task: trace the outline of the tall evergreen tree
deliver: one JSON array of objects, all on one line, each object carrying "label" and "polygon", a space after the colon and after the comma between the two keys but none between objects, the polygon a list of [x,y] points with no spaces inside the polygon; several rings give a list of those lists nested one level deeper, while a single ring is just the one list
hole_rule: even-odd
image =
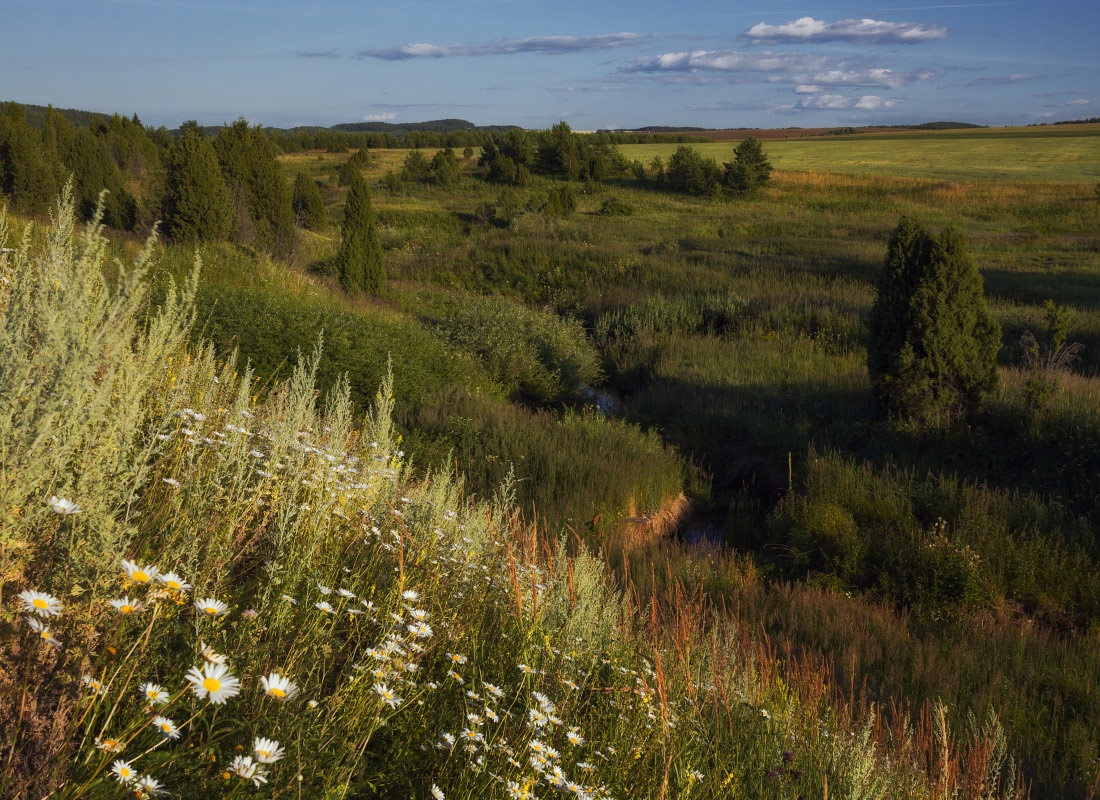
[{"label": "tall evergreen tree", "polygon": [[108,151],[104,138],[95,136],[88,127],[75,131],[65,162],[73,177],[75,199],[78,212],[84,220],[91,219],[96,210],[101,192],[106,189],[108,193],[104,199],[102,222],[107,226],[128,230],[133,229],[136,219],[137,206],[134,198],[125,186],[122,175]]},{"label": "tall evergreen tree", "polygon": [[27,121],[22,107],[13,102],[0,107],[0,191],[9,197],[14,208],[33,215],[42,215],[48,211],[58,189],[57,177],[61,170],[58,161],[43,145],[40,137]]},{"label": "tall evergreen tree", "polygon": [[764,152],[760,141],[754,137],[748,137],[735,148],[733,161],[725,164],[724,181],[730,189],[739,194],[751,194],[768,182],[773,169]]},{"label": "tall evergreen tree", "polygon": [[237,238],[243,242],[252,243],[275,255],[286,255],[292,247],[294,222],[290,192],[277,161],[275,150],[270,140],[259,127],[252,128],[242,117],[232,125],[225,126],[218,132],[213,144],[235,208]]},{"label": "tall evergreen tree", "polygon": [[878,280],[876,299],[869,318],[868,366],[873,389],[881,408],[895,417],[922,426],[943,425],[975,408],[982,394],[997,385],[996,356],[1000,346],[1000,330],[985,304],[981,274],[969,256],[962,235],[950,227],[936,237],[914,221],[903,217],[891,236],[883,269]]},{"label": "tall evergreen tree", "polygon": [[293,186],[292,197],[292,205],[296,221],[301,227],[309,229],[316,229],[324,225],[325,213],[322,196],[315,180],[303,173],[298,173]]},{"label": "tall evergreen tree", "polygon": [[450,186],[458,180],[459,175],[457,158],[452,148],[449,147],[436,151],[430,163],[430,172],[434,181],[442,186]]},{"label": "tall evergreen tree", "polygon": [[362,176],[357,171],[350,186],[344,212],[341,242],[336,258],[336,268],[342,285],[351,295],[363,292],[374,295],[380,294],[385,285],[386,278],[381,245],[375,225],[375,218],[368,186]]},{"label": "tall evergreen tree", "polygon": [[182,135],[168,150],[165,161],[164,219],[168,236],[181,241],[203,241],[224,239],[229,235],[232,212],[229,194],[215,151],[196,125],[185,129]]}]

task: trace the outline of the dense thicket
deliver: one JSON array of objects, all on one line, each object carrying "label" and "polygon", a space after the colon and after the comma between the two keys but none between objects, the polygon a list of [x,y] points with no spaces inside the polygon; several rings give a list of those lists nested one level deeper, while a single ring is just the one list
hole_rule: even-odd
[{"label": "dense thicket", "polygon": [[185,130],[182,137],[172,145],[166,156],[166,189],[164,207],[164,220],[168,236],[181,241],[199,241],[226,238],[231,230],[233,210],[228,189],[218,161],[217,155],[210,141],[201,135],[196,126]]},{"label": "dense thicket", "polygon": [[289,190],[280,169],[272,143],[259,127],[252,127],[243,118],[231,125],[225,126],[214,139],[213,143],[234,210],[235,238],[242,243],[253,244],[274,255],[287,255],[293,243],[294,220]]},{"label": "dense thicket", "polygon": [[292,208],[296,224],[307,229],[316,229],[321,227],[325,220],[325,210],[322,196],[315,180],[303,173],[299,173],[295,179],[292,192]]},{"label": "dense thicket", "polygon": [[921,425],[939,425],[975,409],[982,393],[994,388],[997,379],[996,358],[1000,345],[1000,330],[986,306],[981,276],[968,253],[962,234],[949,227],[937,237],[912,220],[903,217],[891,235],[884,267],[879,277],[876,299],[869,318],[868,367],[877,401],[887,413]]}]

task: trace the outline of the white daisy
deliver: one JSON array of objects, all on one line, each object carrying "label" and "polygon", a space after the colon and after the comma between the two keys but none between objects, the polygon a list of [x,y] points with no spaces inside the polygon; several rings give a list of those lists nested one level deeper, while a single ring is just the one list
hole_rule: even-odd
[{"label": "white daisy", "polygon": [[261,677],[261,684],[266,695],[277,700],[288,700],[294,697],[299,691],[298,687],[286,677],[272,671],[268,676]]},{"label": "white daisy", "polygon": [[251,756],[238,756],[233,759],[228,769],[230,773],[234,774],[246,780],[251,780],[257,788],[262,784],[267,782],[267,768],[263,765],[253,760]]},{"label": "white daisy", "polygon": [[445,796],[443,791],[434,783],[431,786],[431,793],[435,800],[445,800]]},{"label": "white daisy", "polygon": [[61,647],[60,641],[56,639],[50,630],[49,626],[41,622],[37,618],[31,617],[24,617],[23,619],[31,629],[36,633],[39,638],[49,645],[57,648]]},{"label": "white daisy", "polygon": [[145,697],[148,703],[152,705],[163,705],[169,701],[169,693],[159,685],[150,681],[141,685],[140,690]]},{"label": "white daisy", "polygon": [[229,607],[224,603],[212,597],[208,597],[195,601],[194,605],[197,610],[206,615],[212,617],[218,617],[225,616],[229,611]]},{"label": "white daisy", "polygon": [[51,496],[48,505],[53,512],[60,515],[64,515],[77,514],[82,512],[81,506],[65,498],[59,498],[56,496]]},{"label": "white daisy", "polygon": [[158,575],[157,580],[169,589],[180,592],[187,592],[192,588],[191,584],[183,580],[179,575],[174,572],[169,572]]},{"label": "white daisy", "polygon": [[240,686],[239,680],[231,674],[225,664],[218,664],[206,663],[202,668],[192,667],[185,677],[192,685],[193,692],[200,698],[208,698],[210,702],[217,704],[223,704],[230,698],[239,694]]},{"label": "white daisy", "polygon": [[177,726],[171,719],[158,715],[153,718],[152,725],[159,730],[164,737],[170,739],[178,739],[181,735]]},{"label": "white daisy", "polygon": [[142,775],[137,778],[136,783],[137,788],[141,790],[145,795],[152,796],[161,796],[167,794],[161,782],[147,775]]},{"label": "white daisy", "polygon": [[227,661],[227,656],[218,653],[210,646],[205,643],[205,641],[200,641],[199,651],[202,658],[209,663],[220,664],[225,664]]},{"label": "white daisy", "polygon": [[384,703],[395,709],[400,705],[403,700],[392,692],[386,684],[382,683],[376,683],[373,688],[376,693],[383,699]]},{"label": "white daisy", "polygon": [[118,781],[124,785],[129,785],[136,780],[137,776],[130,762],[119,759],[113,762],[111,769]]},{"label": "white daisy", "polygon": [[138,600],[126,596],[119,599],[113,599],[109,601],[109,605],[116,609],[120,613],[125,615],[139,611],[142,607]]},{"label": "white daisy", "polygon": [[315,608],[329,614],[334,614],[335,610],[327,601],[322,601],[314,604]]},{"label": "white daisy", "polygon": [[253,754],[256,761],[265,764],[275,763],[285,755],[285,750],[281,747],[279,742],[271,739],[256,737],[253,743]]},{"label": "white daisy", "polygon": [[63,606],[57,598],[49,594],[32,590],[27,590],[17,595],[23,604],[25,611],[44,617],[56,616],[62,612]]},{"label": "white daisy", "polygon": [[128,578],[135,583],[149,583],[155,579],[160,573],[158,568],[150,565],[142,566],[131,560],[122,560],[122,569]]}]

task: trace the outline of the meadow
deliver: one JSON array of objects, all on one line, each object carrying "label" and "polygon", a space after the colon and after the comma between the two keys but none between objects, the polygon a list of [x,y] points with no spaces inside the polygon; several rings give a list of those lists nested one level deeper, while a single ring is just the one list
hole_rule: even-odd
[{"label": "meadow", "polygon": [[[384,693],[354,682],[360,649],[395,640],[405,582],[440,605],[424,610],[450,638],[438,651],[477,656],[478,670],[517,704],[522,694],[509,665],[518,660],[540,672],[529,687],[554,699],[543,680],[571,681],[613,700],[626,684],[655,688],[648,704],[556,703],[581,740],[600,739],[606,796],[750,796],[959,797],[1010,796],[1018,778],[1033,797],[1091,797],[1100,778],[1100,650],[1100,197],[1100,127],[1064,126],[1003,131],[914,132],[767,141],[765,148],[777,169],[769,186],[751,199],[707,199],[675,194],[650,176],[574,184],[579,207],[563,218],[541,210],[559,181],[536,177],[519,188],[487,184],[470,156],[454,186],[394,180],[408,150],[371,151],[367,167],[390,281],[381,298],[347,298],[330,272],[345,191],[335,173],[351,153],[290,153],[279,159],[289,177],[303,172],[322,183],[328,225],[298,234],[293,256],[280,262],[236,245],[204,245],[192,319],[143,369],[151,377],[169,355],[190,370],[178,389],[151,378],[145,404],[177,422],[133,422],[132,474],[104,452],[127,492],[104,498],[97,519],[115,519],[120,507],[144,512],[113,533],[129,558],[187,567],[191,584],[261,614],[215,627],[216,647],[237,653],[249,678],[322,651],[315,682],[338,693],[338,722],[310,724],[282,714],[276,730],[306,754],[344,729],[354,708],[374,721],[301,780],[349,796],[425,796],[433,781],[450,797],[499,796],[555,785],[543,772],[508,772],[519,721],[501,713],[501,738],[478,726],[501,707],[453,692],[446,731],[470,730],[474,750],[440,748],[422,711],[394,721],[380,748],[373,725],[389,720]],[[1001,384],[974,420],[921,436],[880,418],[868,392],[863,327],[890,231],[902,215],[964,232],[1002,331]],[[259,415],[275,439],[301,430],[307,453],[382,448],[386,480],[305,497],[249,470],[276,473],[245,449],[223,459],[200,455],[230,439],[243,411]],[[1047,299],[1073,310],[1068,337],[1084,347],[1043,408],[1028,405],[1017,344],[1026,329],[1042,336]],[[270,574],[305,611],[316,583],[376,599],[372,633],[276,609]],[[47,478],[9,468],[24,494],[97,493],[102,473],[74,480],[99,461],[58,453]],[[148,297],[167,315],[192,272],[193,247],[156,245]],[[77,543],[70,518],[16,513],[19,548],[50,547],[49,563],[63,563]],[[209,723],[195,758],[179,766],[213,786],[243,730]],[[96,590],[69,591],[76,625],[93,641],[94,613],[117,588],[117,569],[87,556]],[[446,659],[401,656],[425,674],[396,692],[433,705]],[[183,603],[165,607],[178,640],[156,652],[179,654],[184,631],[205,623]],[[50,697],[98,720],[116,717],[72,687]],[[46,574],[39,556],[18,555],[5,566],[8,582]],[[142,258],[142,241],[117,236],[101,247],[128,262]],[[89,797],[108,764],[89,756],[78,772]],[[287,485],[321,491],[302,462],[286,463]],[[647,163],[676,145],[621,145],[623,155]],[[253,646],[301,630],[298,656]],[[209,531],[220,559],[183,535],[189,520]],[[40,753],[52,752],[47,724],[28,727]],[[658,719],[653,739],[633,750],[623,742]],[[865,750],[819,750],[837,733]],[[728,161],[732,142],[693,145]],[[93,681],[109,664],[100,650],[88,656]],[[40,254],[54,241],[40,230],[27,241]],[[292,793],[291,771],[264,790]],[[263,702],[251,701],[241,719],[259,721]],[[198,427],[181,408],[223,424]],[[392,765],[414,763],[412,784]],[[152,653],[151,627],[136,646]],[[563,778],[587,787],[563,761]],[[414,750],[446,754],[441,766]],[[537,699],[518,711],[547,713]],[[278,464],[269,443],[255,450]]]}]

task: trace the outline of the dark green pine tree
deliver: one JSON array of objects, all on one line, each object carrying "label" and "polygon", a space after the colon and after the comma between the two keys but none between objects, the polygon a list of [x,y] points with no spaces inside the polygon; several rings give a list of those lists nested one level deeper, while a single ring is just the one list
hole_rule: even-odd
[{"label": "dark green pine tree", "polygon": [[71,145],[65,157],[65,164],[72,174],[74,193],[78,214],[85,220],[90,220],[95,213],[101,192],[106,189],[108,193],[104,198],[102,222],[107,226],[128,230],[133,228],[136,220],[137,206],[134,198],[125,186],[122,174],[108,151],[104,138],[95,136],[89,128],[82,128],[74,133]]},{"label": "dark green pine tree", "polygon": [[386,281],[381,244],[376,230],[374,213],[368,187],[362,176],[357,171],[350,186],[344,212],[341,241],[335,263],[340,280],[345,290],[352,294],[366,293],[376,295],[381,293]]},{"label": "dark green pine tree", "polygon": [[232,125],[224,126],[218,133],[213,144],[234,205],[238,240],[255,245],[274,255],[287,255],[293,246],[294,218],[291,203],[291,194],[278,163],[274,147],[269,139],[259,127],[252,128],[242,117]]},{"label": "dark green pine tree", "polygon": [[192,242],[224,239],[230,234],[233,211],[227,187],[214,149],[196,125],[186,125],[181,128],[183,134],[167,151],[165,158],[164,220],[167,234],[175,240]]},{"label": "dark green pine tree", "polygon": [[873,389],[881,408],[893,416],[919,427],[942,426],[976,408],[983,393],[995,387],[997,380],[996,356],[1000,347],[1000,330],[985,304],[982,277],[968,253],[962,235],[948,227],[937,237],[909,218],[902,218],[891,236],[884,267],[879,277],[876,298],[869,320],[868,367]]},{"label": "dark green pine tree", "polygon": [[13,208],[37,216],[43,215],[48,212],[58,190],[57,176],[62,172],[59,162],[43,145],[40,136],[27,121],[22,107],[13,102],[0,106],[0,191],[10,199]]},{"label": "dark green pine tree", "polygon": [[293,186],[292,195],[292,206],[297,224],[306,229],[316,230],[324,225],[325,219],[325,211],[322,196],[315,180],[309,177],[304,173],[298,173]]},{"label": "dark green pine tree", "polygon": [[753,193],[769,181],[773,169],[764,152],[760,141],[754,137],[748,137],[735,148],[733,161],[725,164],[724,178],[727,186],[736,193],[744,195]]}]

